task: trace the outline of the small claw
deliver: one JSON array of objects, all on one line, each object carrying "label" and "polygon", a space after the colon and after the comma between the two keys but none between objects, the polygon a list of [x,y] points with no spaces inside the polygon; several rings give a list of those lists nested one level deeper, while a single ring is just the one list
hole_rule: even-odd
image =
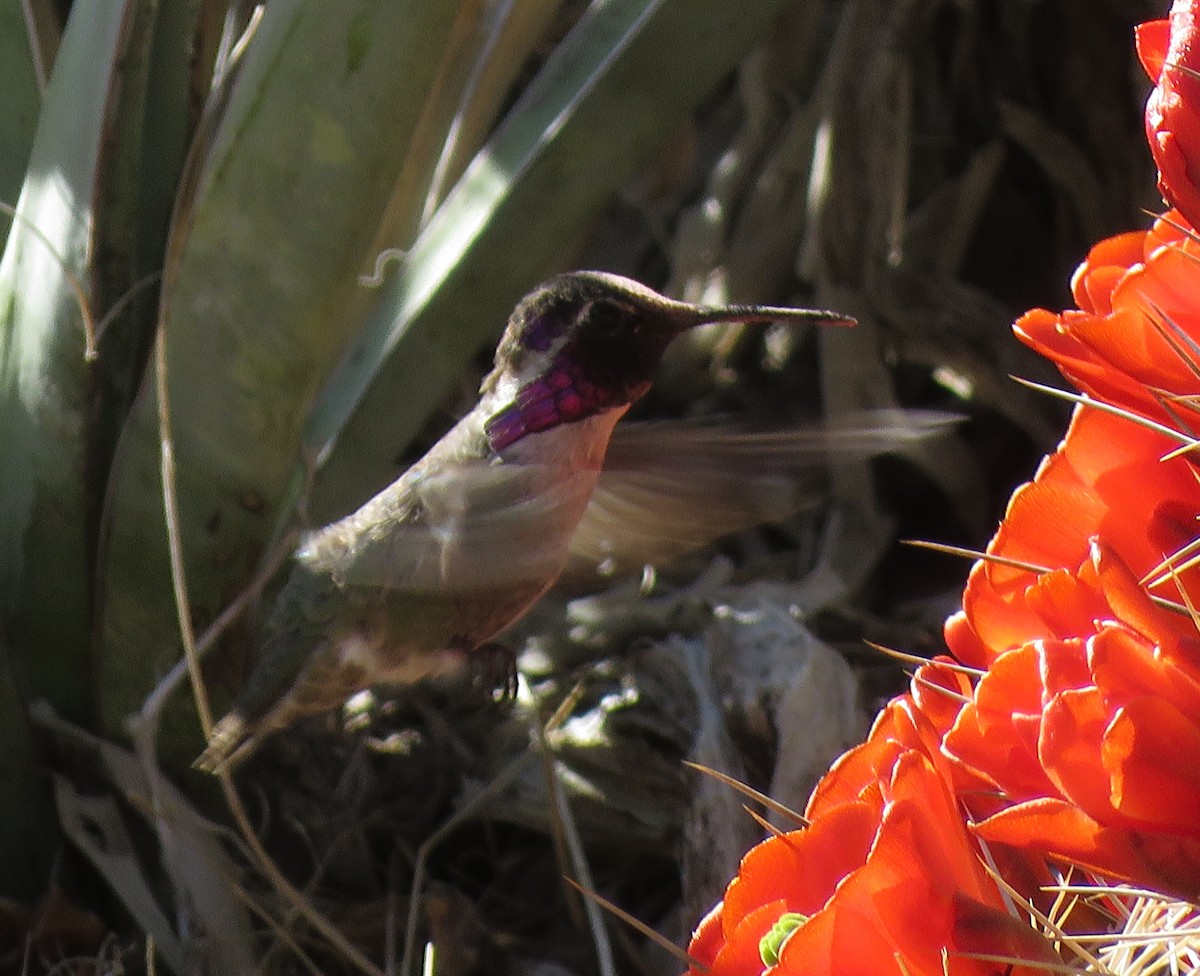
[{"label": "small claw", "polygon": [[213,775],[230,768],[247,754],[247,747],[251,742],[245,721],[235,713],[230,713],[214,726],[207,747],[193,763],[193,768]]},{"label": "small claw", "polygon": [[516,699],[518,688],[518,673],[515,653],[509,646],[496,642],[486,642],[471,652],[471,658],[476,667],[476,681],[485,686],[500,702],[510,702]]}]

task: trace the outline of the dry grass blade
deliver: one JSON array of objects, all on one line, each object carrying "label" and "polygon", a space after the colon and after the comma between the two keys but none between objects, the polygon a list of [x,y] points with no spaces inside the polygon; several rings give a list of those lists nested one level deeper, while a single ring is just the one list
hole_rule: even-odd
[{"label": "dry grass blade", "polygon": [[[256,576],[222,611],[197,639],[194,650],[197,659],[203,659],[206,654],[258,596],[291,554],[299,537],[299,529],[294,529],[282,534],[275,548],[263,561],[263,568]],[[172,667],[146,699],[135,723],[156,724],[168,699],[183,680],[190,675],[188,658],[185,656]]]},{"label": "dry grass blade", "polygon": [[1089,240],[1096,240],[1103,236],[1103,228],[1093,203],[1103,195],[1100,184],[1090,162],[1064,133],[1047,123],[1038,113],[1001,98],[998,105],[1003,132],[1023,149],[1031,154],[1054,183],[1065,198],[1072,199],[1077,212],[1085,224],[1084,236]]},{"label": "dry grass blade", "polygon": [[56,59],[61,40],[63,27],[60,16],[53,3],[48,0],[22,0],[21,6],[26,26],[30,51],[33,61],[39,93],[44,96],[51,69]]},{"label": "dry grass blade", "polygon": [[161,460],[161,480],[173,586],[180,634],[202,731],[206,740],[211,734],[213,724],[211,707],[201,671],[191,619],[190,600],[188,596],[178,515],[173,442],[171,427],[164,329],[160,326],[156,332],[154,351],[155,381],[159,407],[158,412]]},{"label": "dry grass blade", "polygon": [[54,785],[58,812],[66,835],[93,864],[148,936],[154,939],[170,967],[177,970],[184,965],[186,953],[169,920],[158,904],[151,882],[145,876],[134,852],[136,848],[114,800],[110,797],[83,797],[67,779],[58,777]]},{"label": "dry grass blade", "polygon": [[684,963],[689,968],[705,973],[709,972],[709,967],[695,959],[658,932],[593,890],[585,887],[567,876],[564,881],[586,898],[625,923]]},{"label": "dry grass blade", "polygon": [[[550,833],[555,862],[560,876],[565,877],[569,874],[569,853],[566,840],[566,826],[560,814],[566,803],[556,771],[556,758],[547,740],[549,735],[561,728],[582,697],[584,690],[583,684],[578,681],[558,705],[545,723],[534,726],[534,733],[542,766],[543,777],[551,803],[549,811]],[[569,895],[569,887],[563,892],[573,923],[581,929],[585,923],[578,900]]]}]

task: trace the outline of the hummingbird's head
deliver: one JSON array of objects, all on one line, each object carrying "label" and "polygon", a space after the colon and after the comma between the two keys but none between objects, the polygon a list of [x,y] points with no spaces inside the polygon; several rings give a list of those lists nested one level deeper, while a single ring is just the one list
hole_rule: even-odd
[{"label": "hummingbird's head", "polygon": [[627,407],[647,392],[668,344],[683,331],[702,324],[724,321],[769,321],[780,319],[853,322],[835,313],[761,306],[708,306],[676,301],[624,276],[596,271],[579,271],[560,275],[535,288],[515,307],[496,352],[494,369],[485,380],[481,392],[495,397],[501,407],[485,424],[492,447],[498,451],[529,433],[544,430],[611,410]]}]

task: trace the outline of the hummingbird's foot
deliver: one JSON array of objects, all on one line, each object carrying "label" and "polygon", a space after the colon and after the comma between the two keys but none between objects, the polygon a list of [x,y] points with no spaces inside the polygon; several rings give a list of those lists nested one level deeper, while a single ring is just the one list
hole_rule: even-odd
[{"label": "hummingbird's foot", "polygon": [[235,713],[230,713],[214,726],[206,748],[193,763],[193,768],[214,775],[230,768],[247,755],[253,741],[245,721]]},{"label": "hummingbird's foot", "polygon": [[501,643],[488,641],[474,649],[470,656],[476,683],[491,692],[499,701],[507,702],[516,700],[518,688],[518,675],[515,652],[509,647]]}]

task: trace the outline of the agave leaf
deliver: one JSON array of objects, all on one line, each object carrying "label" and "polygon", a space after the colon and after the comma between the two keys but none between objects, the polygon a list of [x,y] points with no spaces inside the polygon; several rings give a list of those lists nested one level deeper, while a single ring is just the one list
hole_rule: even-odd
[{"label": "agave leaf", "polygon": [[[127,253],[133,201],[118,185],[135,183],[140,142],[127,146],[116,137],[139,107],[146,63],[141,56],[152,21],[150,3],[85,0],[75,5],[50,80],[15,223],[0,265],[0,453],[0,614],[19,678],[32,693],[48,697],[62,713],[81,720],[90,713],[89,646],[91,623],[91,563],[100,485],[104,476],[106,445],[95,424],[109,380],[130,364],[86,361],[96,349],[91,332],[101,300],[124,280],[118,269]],[[98,253],[110,261],[102,272],[94,262]]]},{"label": "agave leaf", "polygon": [[677,127],[767,27],[781,0],[739,6],[718,0],[613,0],[592,6],[550,58],[418,238],[363,333],[343,361],[314,412],[307,436],[312,453],[327,459],[309,508],[321,521],[352,508],[396,476],[395,457],[453,385],[479,347],[498,334],[513,304],[536,280],[567,265],[601,206],[664,137]]},{"label": "agave leaf", "polygon": [[492,15],[480,23],[479,50],[464,84],[459,105],[451,123],[423,210],[421,224],[426,225],[450,188],[457,182],[470,160],[480,147],[488,129],[495,120],[502,101],[557,13],[560,5],[556,0],[504,0],[493,5]]},{"label": "agave leaf", "polygon": [[[40,95],[35,65],[20,4],[9,2],[0,7],[0,90],[5,91],[4,112],[0,114],[0,204],[15,205],[25,175],[40,105]],[[4,245],[8,232],[8,217],[3,215],[0,219],[0,246]]]},{"label": "agave leaf", "polygon": [[[362,301],[375,301],[356,281],[372,265],[379,218],[393,194],[399,163],[420,127],[430,91],[446,73],[447,43],[457,24],[455,5],[411,0],[358,0],[334,5],[318,0],[272,0],[244,54],[207,150],[186,180],[192,194],[180,203],[164,279],[161,314],[166,343],[167,379],[183,538],[192,608],[199,623],[210,619],[252,571],[273,525],[270,518],[297,457],[300,426],[314,396],[363,317]],[[180,653],[164,527],[156,398],[150,383],[128,419],[110,486],[109,509],[99,567],[103,588],[98,675],[101,729],[123,735],[123,722]],[[184,718],[167,716],[164,737],[170,743]],[[422,199],[428,177],[412,179]]]},{"label": "agave leaf", "polygon": [[62,21],[67,11],[55,4],[54,0],[21,0],[20,4],[9,4],[14,10],[19,6],[23,17],[25,32],[28,36],[28,46],[31,53],[38,92],[44,94],[49,75],[55,62],[62,39],[64,26]]},{"label": "agave leaf", "polygon": [[89,481],[98,507],[120,432],[141,378],[155,319],[160,272],[177,185],[196,120],[192,84],[208,87],[209,76],[201,70],[196,77],[188,58],[200,29],[200,2],[164,4],[142,0],[130,15],[121,57],[119,98],[107,107],[105,146],[99,157],[92,208],[98,214],[89,257],[92,308],[97,320],[97,359],[92,380],[92,413],[89,419]]},{"label": "agave leaf", "polygon": [[458,104],[469,81],[469,68],[478,58],[488,5],[484,0],[460,0],[455,16],[445,33],[436,73],[420,107],[420,114],[405,146],[399,171],[395,177],[387,207],[377,229],[371,250],[377,251],[398,245],[407,246],[415,235],[429,187]]},{"label": "agave leaf", "polygon": [[[118,258],[128,213],[97,211],[98,200],[113,190],[129,159],[114,133],[128,118],[129,105],[137,104],[144,73],[135,53],[152,25],[151,4],[82,0],[75,5],[48,85],[26,176],[0,268],[0,629],[5,632],[7,660],[2,665],[4,741],[12,744],[5,779],[14,785],[9,799],[21,808],[5,819],[5,847],[26,844],[31,859],[42,853],[48,823],[40,813],[45,799],[34,776],[17,688],[52,701],[63,713],[84,721],[90,714],[91,557],[105,448],[94,423],[103,396],[97,380],[117,373],[86,361],[88,319],[105,287],[98,283],[93,255],[99,250]],[[121,279],[115,273],[106,279],[111,286]]]}]

